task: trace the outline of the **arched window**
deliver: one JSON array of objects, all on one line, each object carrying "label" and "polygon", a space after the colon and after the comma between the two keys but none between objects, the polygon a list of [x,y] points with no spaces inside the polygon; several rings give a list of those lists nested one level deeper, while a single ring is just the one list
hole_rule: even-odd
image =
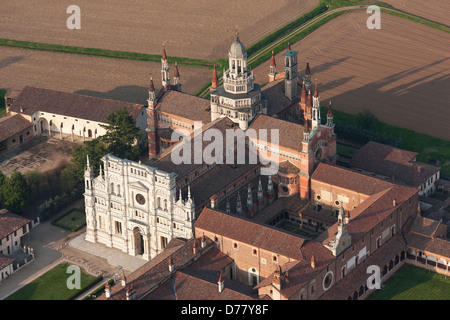
[{"label": "arched window", "polygon": [[161,201],[160,197],[157,197],[157,208],[161,208]]}]

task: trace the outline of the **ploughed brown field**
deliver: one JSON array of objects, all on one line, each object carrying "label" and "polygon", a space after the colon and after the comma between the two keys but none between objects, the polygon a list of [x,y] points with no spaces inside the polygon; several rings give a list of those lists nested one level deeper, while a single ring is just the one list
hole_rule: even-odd
[{"label": "ploughed brown field", "polygon": [[[157,63],[135,61],[57,53],[12,48],[0,47],[0,88],[20,90],[26,85],[62,91],[143,104],[147,105],[148,89],[151,74],[154,81],[155,88],[161,88],[161,64]],[[178,65],[183,91],[189,93],[194,94],[211,79],[212,70],[202,68],[196,68]],[[170,75],[173,79],[174,66],[169,57]]]},{"label": "ploughed brown field", "polygon": [[426,0],[428,1],[420,0],[383,0],[383,2],[391,5],[397,9],[434,21],[440,23],[447,25],[450,25],[449,17],[450,7],[450,2],[445,0]]},{"label": "ploughed brown field", "polygon": [[[450,140],[450,98],[450,34],[404,19],[381,13],[381,30],[369,30],[366,26],[366,21],[369,16],[364,10],[345,14],[331,21],[293,45],[292,49],[299,51],[299,73],[303,78],[307,58],[309,59],[313,80],[319,82],[321,105],[326,106],[331,98],[334,108],[354,114],[366,109],[371,110],[381,121],[438,137]],[[268,81],[269,61],[254,69],[256,82],[262,84]],[[277,70],[283,72],[282,52],[276,56]]]},{"label": "ploughed brown field", "polygon": [[[41,0],[37,1],[21,0],[3,0],[1,8],[2,16],[0,23],[0,38],[85,47],[155,54],[161,54],[164,42],[169,55],[183,57],[213,60],[225,57],[231,43],[235,36],[235,29],[239,30],[240,38],[246,43],[252,44],[317,6],[319,0],[248,0],[244,1],[232,0],[204,0],[172,1],[126,0]],[[81,11],[81,30],[69,30],[66,26],[66,21],[72,15],[65,13],[69,5],[78,5]]]}]

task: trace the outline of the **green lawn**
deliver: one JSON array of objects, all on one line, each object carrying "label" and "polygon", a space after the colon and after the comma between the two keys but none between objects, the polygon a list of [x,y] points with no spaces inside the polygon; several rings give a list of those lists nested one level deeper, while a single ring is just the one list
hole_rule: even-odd
[{"label": "green lawn", "polygon": [[77,294],[82,292],[86,288],[96,283],[100,280],[99,278],[85,273],[81,270],[81,285],[80,289],[71,289],[67,288],[67,279],[72,276],[73,272],[67,274],[67,269],[70,265],[67,263],[62,263],[52,269],[6,298],[5,300],[69,300],[74,298]]},{"label": "green lawn", "polygon": [[405,264],[390,278],[386,282],[381,290],[377,290],[368,297],[368,300],[450,300],[450,279],[440,274],[418,267],[409,264]]},{"label": "green lawn", "polygon": [[71,231],[76,231],[86,224],[86,219],[85,212],[82,210],[74,208],[69,211],[61,217],[53,221],[52,224]]}]

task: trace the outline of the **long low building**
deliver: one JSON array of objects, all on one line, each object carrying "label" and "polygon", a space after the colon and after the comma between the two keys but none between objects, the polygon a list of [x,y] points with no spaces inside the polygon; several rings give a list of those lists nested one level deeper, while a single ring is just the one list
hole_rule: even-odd
[{"label": "long low building", "polygon": [[48,89],[26,86],[13,102],[9,109],[9,113],[13,116],[19,114],[33,124],[32,136],[55,133],[72,135],[72,139],[76,136],[87,138],[95,138],[106,133],[105,129],[100,126],[107,124],[107,118],[109,114],[113,113],[125,108],[136,122],[136,126],[143,131],[147,128],[145,106],[132,103],[100,98],[76,94],[57,91]]}]

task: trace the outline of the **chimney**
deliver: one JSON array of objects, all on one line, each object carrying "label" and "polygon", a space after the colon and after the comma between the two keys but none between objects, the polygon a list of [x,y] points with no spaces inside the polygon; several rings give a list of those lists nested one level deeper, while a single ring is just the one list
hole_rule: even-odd
[{"label": "chimney", "polygon": [[274,273],[274,275],[272,279],[272,283],[275,288],[279,291],[281,290],[281,267],[282,266],[278,265]]},{"label": "chimney", "polygon": [[314,269],[316,265],[316,263],[314,255],[311,257],[311,267]]},{"label": "chimney", "polygon": [[201,247],[204,248],[206,247],[206,238],[204,234],[203,233],[201,240]]},{"label": "chimney", "polygon": [[126,300],[133,300],[133,295],[134,291],[133,290],[132,285],[128,285],[126,289]]},{"label": "chimney", "polygon": [[218,288],[219,292],[222,292],[224,289],[224,281],[222,277],[222,272],[220,272],[218,283]]},{"label": "chimney", "polygon": [[395,208],[396,204],[396,199],[394,197],[393,201],[393,205]]},{"label": "chimney", "polygon": [[106,282],[105,287],[105,292],[106,298],[110,298],[111,294],[111,290],[110,286],[108,282]]},{"label": "chimney", "polygon": [[122,287],[125,287],[126,285],[126,278],[124,272],[122,274],[121,283]]},{"label": "chimney", "polygon": [[171,255],[168,260],[168,267],[170,272],[172,273],[174,270],[173,261]]},{"label": "chimney", "polygon": [[194,237],[193,248],[193,254],[196,255],[197,255],[197,251],[198,253],[197,248],[197,242],[195,238]]}]

